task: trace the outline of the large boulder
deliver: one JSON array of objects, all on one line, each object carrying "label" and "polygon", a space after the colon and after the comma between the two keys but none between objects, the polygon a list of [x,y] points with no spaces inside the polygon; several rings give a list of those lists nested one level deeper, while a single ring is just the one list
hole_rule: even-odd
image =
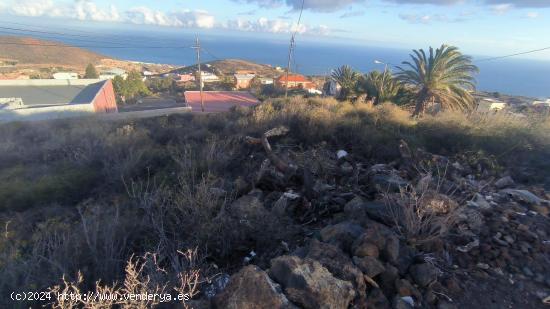
[{"label": "large boulder", "polygon": [[305,259],[295,256],[281,256],[271,261],[270,276],[282,285],[287,296],[291,301],[305,308],[346,309],[355,296],[355,292],[353,286],[350,282],[341,280],[336,278],[324,267],[318,262],[307,258]]},{"label": "large boulder", "polygon": [[384,164],[378,164],[370,167],[366,174],[369,176],[370,184],[376,191],[384,193],[387,192],[399,192],[400,189],[410,184],[400,176],[397,171],[388,165]]},{"label": "large boulder", "polygon": [[366,256],[361,258],[357,257],[352,258],[354,262],[368,277],[372,278],[384,272],[385,268],[383,264],[376,258],[368,256]]},{"label": "large boulder", "polygon": [[357,293],[354,304],[361,308],[359,305],[366,302],[366,286],[362,271],[354,265],[352,259],[337,247],[331,244],[321,242],[314,238],[309,244],[307,251],[304,257],[317,261],[326,268],[337,278],[346,281],[350,281],[354,286]]},{"label": "large boulder", "polygon": [[437,280],[437,270],[433,264],[427,263],[420,264],[412,265],[409,271],[411,275],[414,280],[419,286],[424,288],[428,286]]},{"label": "large boulder", "polygon": [[270,279],[266,272],[255,266],[250,265],[242,269],[236,274],[232,276],[228,284],[223,292],[214,298],[212,303],[214,308],[227,309],[252,309],[263,308],[267,309],[276,308],[296,308],[286,297],[282,292],[280,286]]},{"label": "large boulder", "polygon": [[324,228],[320,231],[321,240],[325,242],[333,244],[346,251],[349,251],[354,240],[362,234],[364,230],[360,225],[350,222],[343,222],[335,225],[331,225]]}]

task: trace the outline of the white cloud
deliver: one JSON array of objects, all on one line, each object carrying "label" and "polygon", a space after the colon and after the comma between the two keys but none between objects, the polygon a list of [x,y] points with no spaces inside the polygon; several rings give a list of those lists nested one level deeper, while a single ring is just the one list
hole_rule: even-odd
[{"label": "white cloud", "polygon": [[176,12],[172,14],[175,19],[180,23],[180,26],[190,27],[205,28],[213,28],[215,25],[215,17],[206,11],[200,10],[181,10],[183,11]]},{"label": "white cloud", "polygon": [[74,11],[76,18],[80,20],[105,21],[120,21],[121,17],[117,9],[114,5],[110,5],[108,9],[103,9],[99,8],[93,1],[89,0],[76,0],[72,8]]},{"label": "white cloud", "polygon": [[134,7],[124,11],[120,12],[114,4],[107,7],[100,7],[92,0],[75,0],[71,2],[55,3],[51,0],[23,0],[13,2],[9,11],[12,15],[36,17],[44,16],[93,21],[124,22],[138,24],[157,25],[161,26],[184,27],[211,28],[215,26],[215,17],[203,10],[183,10],[168,12],[158,11],[145,6]]},{"label": "white cloud", "polygon": [[512,9],[513,5],[509,3],[504,3],[506,4],[499,4],[491,6],[491,10],[494,11],[492,12],[498,15],[502,15],[506,13],[511,9]]},{"label": "white cloud", "polygon": [[229,20],[224,26],[225,28],[242,31],[253,32],[280,33],[289,33],[296,32],[302,34],[329,35],[333,31],[328,27],[324,25],[314,26],[316,27],[302,24],[299,26],[286,20],[278,18],[279,19],[270,19],[263,17],[253,20],[248,20],[240,18],[239,19]]},{"label": "white cloud", "polygon": [[25,0],[21,1],[17,1],[11,4],[10,12],[16,15],[25,16],[33,16],[33,17],[46,15],[54,9],[54,5],[52,0]]},{"label": "white cloud", "polygon": [[539,17],[541,15],[537,12],[528,12],[526,15],[527,18],[531,19],[535,19]]}]

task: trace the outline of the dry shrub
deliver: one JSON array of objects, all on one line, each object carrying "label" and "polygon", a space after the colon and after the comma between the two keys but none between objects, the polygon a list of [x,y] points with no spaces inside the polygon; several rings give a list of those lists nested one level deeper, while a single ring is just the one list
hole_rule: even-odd
[{"label": "dry shrub", "polygon": [[412,245],[421,245],[445,238],[458,222],[462,207],[450,197],[427,188],[416,188],[409,186],[394,194],[385,194],[384,200],[391,213],[397,232]]},{"label": "dry shrub", "polygon": [[[126,264],[124,280],[120,285],[116,283],[105,285],[97,281],[92,292],[81,289],[85,278],[79,271],[76,280],[70,281],[63,276],[62,283],[48,289],[54,296],[54,301],[49,304],[52,308],[63,309],[83,308],[88,309],[111,308],[115,307],[133,309],[140,309],[153,308],[162,303],[166,303],[173,299],[177,300],[177,295],[170,294],[171,289],[184,297],[178,301],[185,308],[189,308],[188,301],[198,295],[201,282],[201,272],[196,263],[197,259],[197,249],[179,253],[186,261],[187,267],[178,272],[168,272],[159,265],[156,254],[148,253],[138,258],[130,257]],[[87,295],[87,298],[71,297],[75,295]],[[128,299],[130,295],[138,296],[138,299]],[[154,294],[156,297],[147,297]]]}]

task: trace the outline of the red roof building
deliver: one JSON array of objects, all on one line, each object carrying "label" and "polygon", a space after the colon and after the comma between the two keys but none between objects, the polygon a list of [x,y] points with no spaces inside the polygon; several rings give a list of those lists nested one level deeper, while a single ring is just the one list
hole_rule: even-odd
[{"label": "red roof building", "polygon": [[[288,87],[292,89],[299,88],[305,88],[310,82],[302,75],[294,75],[294,74],[288,76]],[[281,88],[286,88],[287,80],[287,78],[286,74],[281,75],[276,81],[277,85]]]},{"label": "red roof building", "polygon": [[[229,111],[231,107],[236,106],[248,107],[256,105],[260,103],[257,99],[247,92],[241,91],[203,91],[205,112],[215,113],[216,112],[225,112]],[[201,99],[199,91],[186,91],[184,95],[186,103],[192,108],[192,112],[201,112]]]}]

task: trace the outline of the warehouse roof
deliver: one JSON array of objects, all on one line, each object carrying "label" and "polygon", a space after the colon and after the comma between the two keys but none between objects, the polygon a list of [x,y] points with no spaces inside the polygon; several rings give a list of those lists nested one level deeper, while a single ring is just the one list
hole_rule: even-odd
[{"label": "warehouse roof", "polygon": [[0,81],[0,99],[6,99],[13,98],[22,100],[24,107],[34,107],[58,105],[79,104],[90,104],[107,81],[95,80],[55,80],[6,80]]}]

